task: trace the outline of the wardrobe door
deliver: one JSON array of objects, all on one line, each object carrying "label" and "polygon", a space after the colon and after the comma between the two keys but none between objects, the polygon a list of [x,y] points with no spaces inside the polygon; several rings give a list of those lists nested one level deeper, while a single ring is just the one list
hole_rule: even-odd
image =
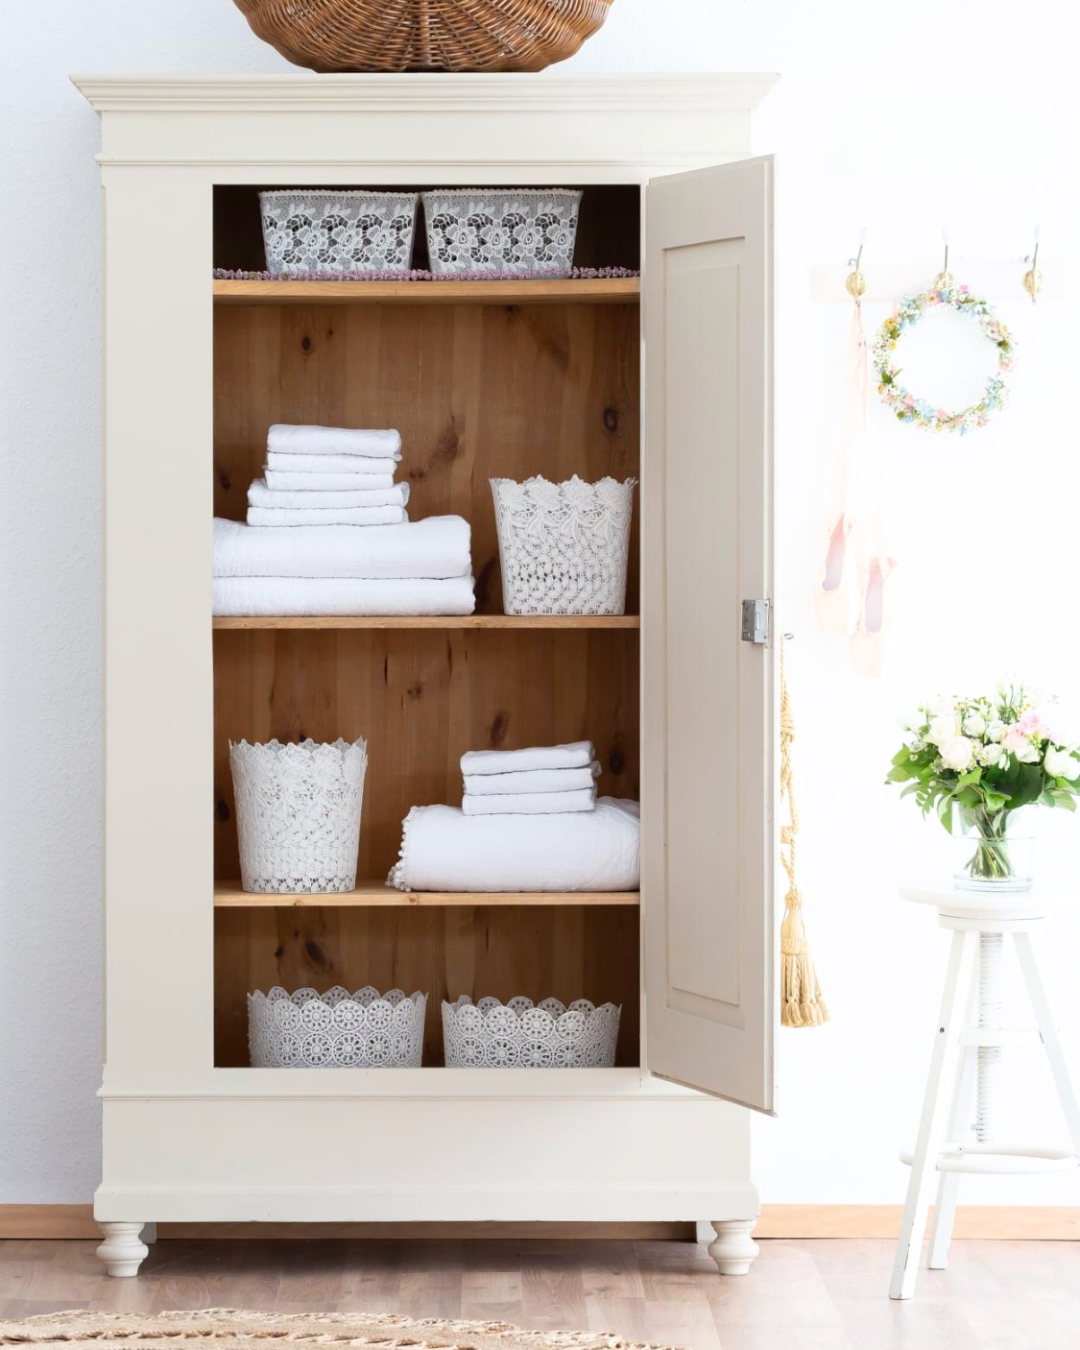
[{"label": "wardrobe door", "polygon": [[774,878],[774,696],[772,635],[763,642],[743,639],[743,602],[772,600],[772,528],[773,164],[768,157],[657,179],[647,186],[645,329],[647,410],[643,484],[644,751],[642,765],[642,901],[644,906],[647,1066],[658,1075],[770,1113],[774,1106],[775,949]]}]

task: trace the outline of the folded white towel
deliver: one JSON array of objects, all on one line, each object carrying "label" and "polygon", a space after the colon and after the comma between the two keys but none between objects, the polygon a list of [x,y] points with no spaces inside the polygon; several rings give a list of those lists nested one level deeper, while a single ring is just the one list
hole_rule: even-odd
[{"label": "folded white towel", "polygon": [[537,770],[587,767],[595,758],[594,746],[588,740],[550,747],[538,747],[509,751],[471,751],[464,754],[460,761],[463,774],[488,774]]},{"label": "folded white towel", "polygon": [[266,457],[266,467],[275,471],[315,473],[381,474],[394,471],[394,464],[401,459],[400,454],[389,457],[375,457],[355,455],[308,455],[268,451]]},{"label": "folded white towel", "polygon": [[[309,473],[276,471],[264,465],[264,480],[270,490],[277,491],[356,491],[361,475],[349,473]],[[362,478],[362,490],[375,490],[389,488],[395,484],[393,472],[364,474]]]},{"label": "folded white towel", "polygon": [[383,526],[403,523],[408,520],[407,512],[400,506],[376,506],[341,508],[270,508],[249,506],[246,515],[247,524],[252,527],[291,527],[314,526],[323,527],[335,525],[356,526]]},{"label": "folded white towel", "polygon": [[214,576],[222,577],[358,578],[374,579],[466,577],[471,571],[469,523],[459,516],[438,516],[369,531],[348,526],[323,526],[255,529],[239,522],[218,518],[214,520]]},{"label": "folded white towel", "polygon": [[467,816],[457,808],[445,805],[413,807],[404,821],[400,860],[390,871],[387,883],[404,891],[491,892],[538,891],[602,891],[637,890],[639,883],[639,808],[636,802],[604,797],[597,802],[594,811],[530,816]]},{"label": "folded white towel", "polygon": [[595,786],[576,790],[549,792],[477,795],[466,794],[462,801],[462,812],[468,816],[499,814],[504,815],[534,815],[589,811],[594,810],[596,799]]},{"label": "folded white towel", "polygon": [[355,507],[392,506],[404,507],[409,500],[410,484],[403,483],[384,488],[347,491],[286,491],[269,488],[264,479],[255,479],[248,488],[249,506],[273,509],[335,509]]},{"label": "folded white towel", "polygon": [[270,426],[267,439],[267,451],[309,455],[343,454],[370,457],[396,458],[400,455],[401,439],[398,431],[389,429],[353,429],[305,425],[275,424]]},{"label": "folded white towel", "polygon": [[466,796],[546,793],[556,794],[594,787],[594,780],[601,774],[601,765],[595,760],[585,768],[540,770],[485,774],[470,773],[464,776],[464,788]]},{"label": "folded white towel", "polygon": [[469,576],[439,580],[417,578],[392,580],[319,578],[215,577],[213,581],[213,615],[264,617],[287,615],[323,616],[464,615],[472,613],[474,607],[473,578]]}]

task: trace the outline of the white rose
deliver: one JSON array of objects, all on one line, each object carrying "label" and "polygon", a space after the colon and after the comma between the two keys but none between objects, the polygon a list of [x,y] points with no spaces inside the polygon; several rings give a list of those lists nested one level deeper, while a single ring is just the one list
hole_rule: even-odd
[{"label": "white rose", "polygon": [[1015,752],[1017,760],[1022,763],[1034,763],[1038,761],[1039,757],[1039,751],[1037,747],[1029,742],[1023,749]]},{"label": "white rose", "polygon": [[993,742],[1000,742],[1005,732],[1005,723],[999,720],[994,720],[989,723],[986,728],[985,733],[987,740]]},{"label": "white rose", "polygon": [[952,736],[939,745],[942,761],[946,767],[961,773],[967,770],[971,765],[973,756],[973,747],[970,740],[962,736]]},{"label": "white rose", "polygon": [[981,737],[986,729],[986,722],[980,713],[975,712],[968,715],[963,722],[963,731],[968,735],[974,737]]},{"label": "white rose", "polygon": [[1053,777],[1073,781],[1080,773],[1080,761],[1067,751],[1051,747],[1047,748],[1044,760],[1044,765],[1048,774]]},{"label": "white rose", "polygon": [[981,748],[978,754],[979,759],[982,764],[989,767],[999,763],[1005,754],[1000,744],[990,743]]},{"label": "white rose", "polygon": [[930,726],[925,738],[940,747],[947,741],[956,737],[959,729],[955,715],[938,715],[931,721]]},{"label": "white rose", "polygon": [[955,715],[955,703],[953,698],[949,696],[939,696],[932,705],[933,711],[937,716],[952,719]]}]

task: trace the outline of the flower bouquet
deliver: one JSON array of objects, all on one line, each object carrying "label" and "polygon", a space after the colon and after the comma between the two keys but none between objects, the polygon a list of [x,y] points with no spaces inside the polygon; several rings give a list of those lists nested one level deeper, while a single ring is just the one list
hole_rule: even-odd
[{"label": "flower bouquet", "polygon": [[925,816],[934,813],[945,828],[960,841],[955,881],[958,886],[975,889],[1027,890],[1032,881],[1030,833],[1016,822],[1019,810],[1038,805],[1076,810],[1080,761],[1074,753],[1078,742],[1055,698],[1032,698],[1021,683],[1000,682],[995,696],[967,698],[943,697],[918,709],[916,715],[901,722],[908,739],[894,757],[887,782],[905,784],[902,796],[913,795]]}]

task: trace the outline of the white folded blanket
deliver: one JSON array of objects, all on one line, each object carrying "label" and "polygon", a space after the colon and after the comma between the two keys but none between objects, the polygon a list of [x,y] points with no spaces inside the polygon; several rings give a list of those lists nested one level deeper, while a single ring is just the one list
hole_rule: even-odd
[{"label": "white folded blanket", "polygon": [[266,467],[272,470],[311,473],[381,474],[394,471],[394,464],[401,459],[400,454],[388,457],[335,454],[302,454],[268,451],[266,457]]},{"label": "white folded blanket", "polygon": [[[265,483],[272,491],[356,491],[361,475],[341,472],[327,473],[277,472],[268,465],[263,470]],[[367,490],[387,489],[394,485],[394,475],[392,471],[362,475],[362,489]],[[385,466],[388,461],[379,461]]]},{"label": "white folded blanket", "polygon": [[343,508],[270,508],[249,506],[246,515],[247,524],[252,527],[291,527],[314,526],[323,527],[335,525],[356,526],[383,526],[403,523],[409,519],[404,507],[385,505]]},{"label": "white folded blanket", "polygon": [[484,774],[469,773],[464,776],[464,788],[466,796],[545,793],[558,794],[594,787],[594,780],[601,774],[601,765],[595,760],[585,768],[540,770]]},{"label": "white folded blanket", "polygon": [[594,810],[596,799],[595,786],[571,791],[475,795],[465,794],[462,803],[462,811],[467,816],[498,814],[509,815],[532,815],[590,811]]},{"label": "white folded blanket", "polygon": [[636,890],[639,885],[639,808],[637,802],[602,797],[593,811],[528,816],[516,815],[465,816],[459,808],[443,805],[413,807],[404,821],[400,859],[389,872],[388,884],[403,890],[467,892],[551,891],[555,892]]},{"label": "white folded blanket", "polygon": [[356,507],[395,506],[404,507],[409,500],[410,484],[403,483],[384,488],[337,491],[304,490],[300,491],[269,489],[264,479],[255,479],[248,488],[249,506],[273,509],[336,509]]},{"label": "white folded blanket", "polygon": [[489,774],[547,769],[579,768],[588,766],[595,758],[594,746],[588,740],[550,747],[538,747],[509,751],[471,751],[464,754],[460,761],[463,774]]},{"label": "white folded blanket", "polygon": [[213,581],[213,615],[264,617],[287,615],[310,616],[470,615],[474,609],[473,577],[469,576],[439,580],[417,578],[393,580],[319,578],[215,577]]},{"label": "white folded blanket", "polygon": [[352,429],[304,425],[275,424],[270,426],[267,439],[267,451],[309,455],[343,454],[370,457],[396,458],[400,455],[401,439],[398,431],[389,429]]},{"label": "white folded blanket", "polygon": [[372,530],[358,529],[351,526],[320,526],[280,528],[253,528],[239,522],[218,518],[214,520],[214,577],[343,578],[382,579],[415,578],[441,579],[467,577],[471,571],[469,523],[459,516],[438,516]]}]

